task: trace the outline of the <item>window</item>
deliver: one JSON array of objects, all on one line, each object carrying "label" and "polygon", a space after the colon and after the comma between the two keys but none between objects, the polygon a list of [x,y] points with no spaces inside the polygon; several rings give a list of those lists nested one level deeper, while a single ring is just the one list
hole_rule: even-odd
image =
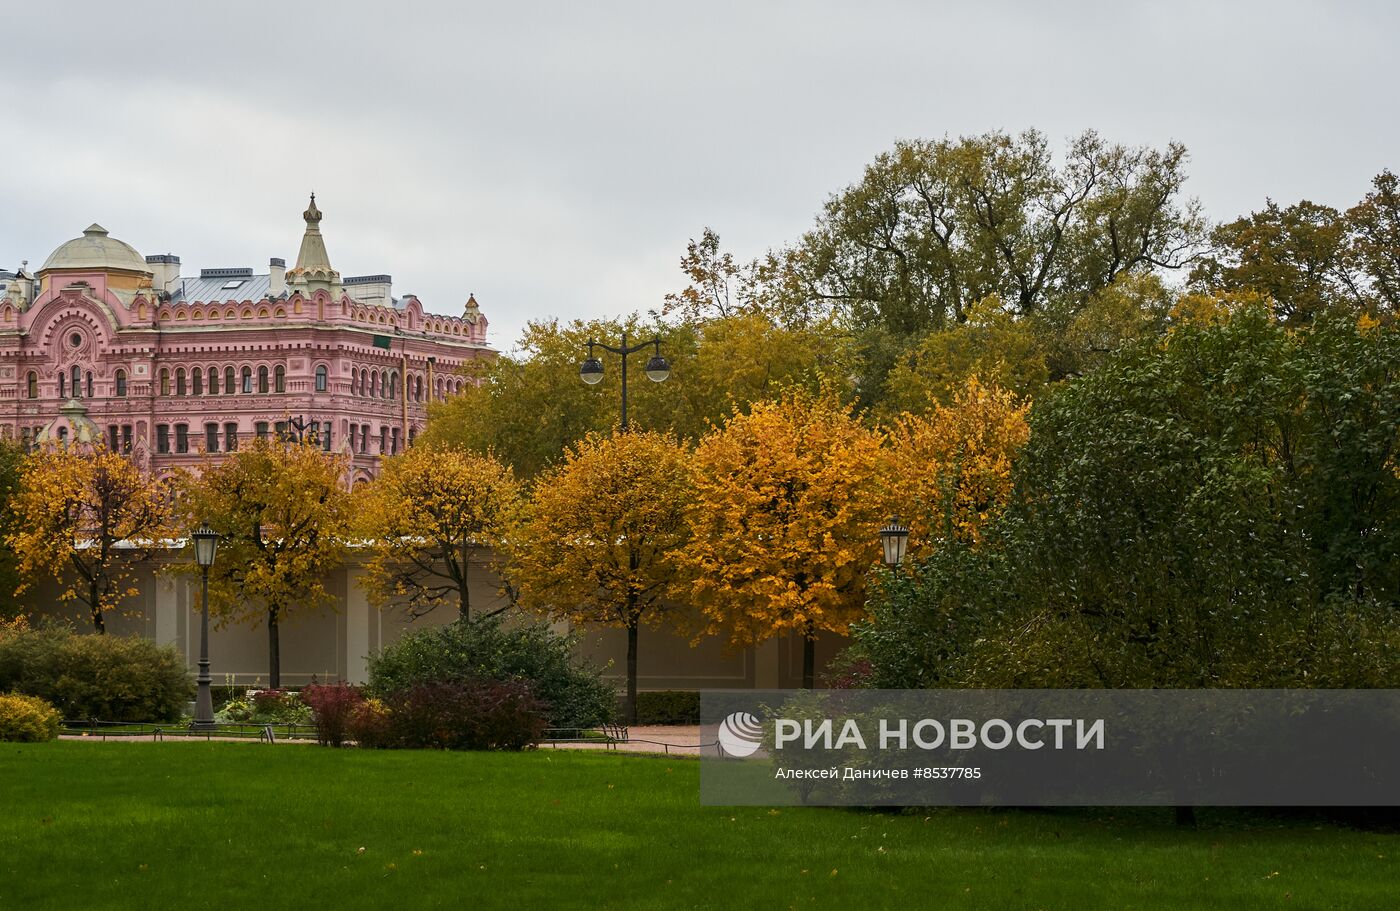
[{"label": "window", "polygon": [[170,453],[170,444],[169,425],[164,424],[156,425],[156,448],[158,453]]},{"label": "window", "polygon": [[90,398],[94,397],[94,376],[92,371],[88,371],[86,374],[86,396]]},{"label": "window", "polygon": [[258,392],[265,395],[269,390],[269,374],[267,366],[260,366],[258,369]]},{"label": "window", "polygon": [[176,440],[176,449],[177,453],[189,453],[189,448],[188,425],[183,423],[175,424]]},{"label": "window", "polygon": [[217,367],[211,367],[208,371],[208,377],[209,391],[210,395],[215,395],[219,394],[219,373]]},{"label": "window", "polygon": [[233,366],[225,367],[224,374],[224,381],[225,387],[224,391],[226,395],[232,395],[236,393],[237,389],[235,378],[235,372]]},{"label": "window", "polygon": [[224,423],[224,449],[229,452],[236,451],[238,447],[238,428],[235,422]]},{"label": "window", "polygon": [[31,437],[31,431],[29,427],[23,427],[21,430],[21,443],[22,449],[26,452],[32,451],[33,445]]},{"label": "window", "polygon": [[175,375],[175,393],[178,397],[186,395],[187,388],[186,383],[186,372],[184,368],[177,368]]},{"label": "window", "polygon": [[332,423],[328,421],[321,424],[320,437],[321,448],[325,451],[330,452],[332,445]]},{"label": "window", "polygon": [[36,399],[39,397],[38,388],[38,374],[34,371],[30,371],[27,376],[27,396],[31,399]]},{"label": "window", "polygon": [[58,374],[58,398],[66,398],[65,387],[65,376],[61,370]]},{"label": "window", "polygon": [[133,429],[132,425],[122,425],[122,444],[121,451],[128,454],[132,451],[133,437]]},{"label": "window", "polygon": [[390,374],[390,381],[389,398],[393,400],[397,399],[399,392],[399,374],[395,371]]},{"label": "window", "polygon": [[391,433],[391,454],[397,454],[399,449],[400,439],[400,428],[394,427]]},{"label": "window", "polygon": [[351,424],[350,423],[348,431],[349,447],[352,453],[356,451],[357,425]]},{"label": "window", "polygon": [[368,371],[362,368],[360,372],[359,387],[359,394],[363,397],[367,395],[368,391]]},{"label": "window", "polygon": [[415,395],[414,397],[416,402],[423,402],[423,379],[421,376],[417,376],[414,381],[415,387]]},{"label": "window", "polygon": [[315,392],[323,392],[327,391],[328,385],[328,373],[326,365],[320,365],[316,368],[315,379]]},{"label": "window", "polygon": [[274,438],[279,441],[286,441],[288,438],[287,427],[287,423],[278,421],[273,426]]},{"label": "window", "polygon": [[386,454],[388,450],[388,427],[381,425],[379,437],[379,449],[381,455]]},{"label": "window", "polygon": [[408,446],[412,447],[416,439],[416,427],[410,426],[408,434]]},{"label": "window", "polygon": [[269,424],[266,422],[257,422],[255,425],[255,434],[258,439],[268,439]]},{"label": "window", "polygon": [[251,367],[243,366],[241,376],[242,382],[241,391],[245,394],[251,394],[253,391],[253,383]]},{"label": "window", "polygon": [[196,396],[200,396],[204,394],[203,383],[203,372],[201,368],[195,367],[192,371],[191,380],[192,394]]},{"label": "window", "polygon": [[115,376],[115,393],[117,397],[127,397],[127,378],[125,370],[117,369]]},{"label": "window", "polygon": [[369,390],[370,397],[374,397],[378,395],[379,386],[378,381],[379,376],[377,372],[372,372],[370,377]]},{"label": "window", "polygon": [[361,440],[360,451],[363,453],[367,453],[369,448],[370,440],[370,429],[369,425],[361,425]]},{"label": "window", "polygon": [[277,393],[285,393],[286,389],[285,376],[285,368],[279,364],[274,371],[274,391]]},{"label": "window", "polygon": [[170,374],[168,368],[162,368],[159,375],[160,393],[161,396],[170,396]]},{"label": "window", "polygon": [[71,369],[71,384],[73,397],[80,397],[82,394],[82,372],[79,366],[73,365]]},{"label": "window", "polygon": [[58,428],[58,441],[61,446],[66,447],[68,438],[68,429],[65,425]]},{"label": "window", "polygon": [[219,447],[219,425],[216,423],[206,423],[205,428],[205,448],[207,452],[217,452]]},{"label": "window", "polygon": [[119,425],[110,425],[108,428],[108,448],[113,453],[118,452],[119,442]]}]

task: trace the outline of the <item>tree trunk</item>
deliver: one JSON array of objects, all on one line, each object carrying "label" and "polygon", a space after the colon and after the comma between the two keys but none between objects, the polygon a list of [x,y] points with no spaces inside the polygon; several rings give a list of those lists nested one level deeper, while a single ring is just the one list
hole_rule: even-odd
[{"label": "tree trunk", "polygon": [[626,720],[629,725],[636,725],[638,720],[637,705],[637,664],[638,642],[638,619],[634,616],[627,627],[628,637],[627,668],[627,691],[625,715]]},{"label": "tree trunk", "polygon": [[467,545],[464,539],[461,548],[461,578],[458,583],[459,593],[459,620],[465,622],[470,620],[470,597],[468,583],[469,574],[468,565],[469,555]]},{"label": "tree trunk", "polygon": [[98,594],[98,583],[94,578],[89,584],[89,602],[92,622],[96,633],[100,635],[105,635],[105,621]]},{"label": "tree trunk", "polygon": [[814,689],[815,675],[815,635],[813,626],[810,620],[806,623],[803,633],[803,678],[802,689]]},{"label": "tree trunk", "polygon": [[269,607],[268,614],[269,655],[269,689],[280,689],[280,648],[278,618],[278,609]]}]

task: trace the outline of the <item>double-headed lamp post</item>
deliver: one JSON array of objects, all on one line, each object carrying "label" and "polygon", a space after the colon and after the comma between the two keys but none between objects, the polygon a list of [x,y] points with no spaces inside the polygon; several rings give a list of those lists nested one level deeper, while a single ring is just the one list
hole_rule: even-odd
[{"label": "double-headed lamp post", "polygon": [[209,611],[208,580],[210,568],[214,562],[220,536],[205,524],[191,534],[197,563],[200,567],[202,578],[202,610],[200,652],[197,681],[198,688],[194,721],[190,727],[194,730],[212,730],[215,725],[213,714],[209,654]]},{"label": "double-headed lamp post", "polygon": [[892,570],[897,570],[904,560],[906,554],[909,537],[909,528],[900,522],[898,515],[890,518],[889,524],[880,529],[879,534],[883,550],[884,563]]},{"label": "double-headed lamp post", "polygon": [[646,376],[655,383],[664,382],[670,375],[670,364],[659,352],[659,337],[628,347],[627,335],[624,331],[620,348],[593,341],[588,342],[588,356],[580,366],[580,378],[589,385],[595,385],[603,379],[604,368],[601,360],[596,357],[594,351],[595,347],[620,355],[622,360],[621,377],[621,428],[624,432],[629,428],[628,409],[628,356],[651,346],[654,352],[645,365]]}]

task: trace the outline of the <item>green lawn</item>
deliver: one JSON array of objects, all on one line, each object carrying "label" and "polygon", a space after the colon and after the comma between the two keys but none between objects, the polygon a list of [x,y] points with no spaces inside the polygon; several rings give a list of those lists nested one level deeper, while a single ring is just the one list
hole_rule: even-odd
[{"label": "green lawn", "polygon": [[0,909],[75,908],[486,908],[1066,908],[1394,908],[1400,906],[1400,837],[1302,819],[1206,810],[1199,831],[1177,830],[1167,810],[1042,812],[963,810],[897,815],[835,809],[700,808],[695,760],[545,750],[521,755],[333,750],[304,746],[217,743],[109,744],[63,742],[40,745],[0,744]]}]

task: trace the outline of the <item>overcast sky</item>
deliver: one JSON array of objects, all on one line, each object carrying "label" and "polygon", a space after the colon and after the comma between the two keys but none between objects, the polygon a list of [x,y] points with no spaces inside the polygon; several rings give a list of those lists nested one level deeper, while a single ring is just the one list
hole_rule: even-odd
[{"label": "overcast sky", "polygon": [[736,254],[749,257],[799,236],[829,194],[858,179],[865,164],[897,139],[1039,128],[1058,143],[1088,127],[1133,146],[1180,140],[1191,150],[1189,190],[1217,220],[1260,208],[1267,197],[1350,206],[1382,168],[1400,169],[1400,118],[1396,118],[1398,3],[987,2],[619,3],[326,2],[26,3],[8,16],[0,79],[7,129],[0,143],[0,267],[38,266],[53,248],[96,220],[143,253],[176,252],[187,275],[209,266],[266,266],[268,256],[296,257],[307,191],[316,191],[331,261],[344,275],[391,272],[396,294],[415,292],[434,312],[457,313],[471,291],[491,321],[491,343],[509,349],[528,319],[646,312],[683,283],[676,265],[688,239],[710,224]]}]

